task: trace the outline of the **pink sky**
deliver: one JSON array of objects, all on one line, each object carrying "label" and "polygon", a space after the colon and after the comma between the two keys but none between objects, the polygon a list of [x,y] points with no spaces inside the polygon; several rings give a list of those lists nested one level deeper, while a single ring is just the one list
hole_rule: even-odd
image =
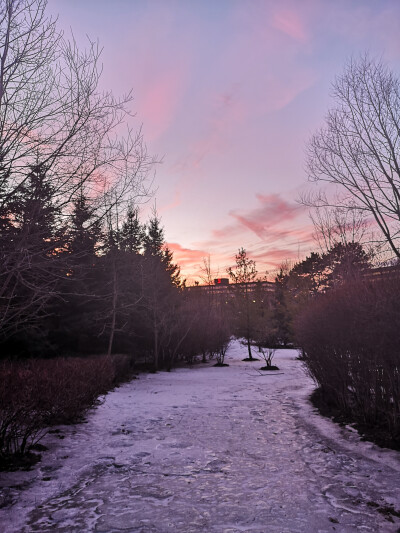
[{"label": "pink sky", "polygon": [[[71,27],[79,44],[83,45],[86,34],[103,45],[103,86],[118,95],[133,88],[135,121],[137,128],[142,123],[149,152],[164,158],[156,173],[157,207],[162,217],[167,240],[184,275],[192,280],[197,279],[204,257],[210,256],[215,274],[224,275],[239,247],[244,247],[256,262],[260,274],[276,269],[282,261],[302,258],[317,246],[312,239],[312,228],[307,212],[295,201],[308,185],[304,167],[305,144],[313,131],[323,124],[325,114],[332,102],[329,95],[330,85],[349,57],[368,51],[373,55],[382,56],[395,69],[400,66],[400,41],[398,35],[400,4],[397,0],[278,0],[49,0],[49,11],[59,14],[59,23],[67,32]],[[148,217],[149,209],[144,207],[143,218]]]}]

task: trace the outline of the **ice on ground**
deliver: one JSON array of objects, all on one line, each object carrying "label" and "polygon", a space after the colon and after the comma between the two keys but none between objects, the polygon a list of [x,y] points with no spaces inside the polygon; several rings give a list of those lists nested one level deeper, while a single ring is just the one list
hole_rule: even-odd
[{"label": "ice on ground", "polygon": [[318,414],[307,400],[314,387],[293,350],[278,350],[274,360],[280,372],[259,372],[262,362],[242,362],[247,350],[236,341],[231,344],[226,357],[229,367],[215,368],[212,363],[155,374],[144,375],[108,394],[103,404],[89,414],[86,423],[60,427],[61,433],[48,434],[42,443],[49,447],[41,462],[28,472],[2,473],[0,481],[0,529],[1,533],[68,532],[216,533],[365,532],[396,532],[400,521],[390,510],[400,510],[399,480],[400,470],[399,454],[362,441],[351,428],[341,428]]}]

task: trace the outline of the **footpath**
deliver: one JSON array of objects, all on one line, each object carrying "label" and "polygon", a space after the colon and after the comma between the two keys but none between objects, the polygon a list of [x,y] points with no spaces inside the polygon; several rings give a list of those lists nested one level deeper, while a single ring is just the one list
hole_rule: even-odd
[{"label": "footpath", "polygon": [[230,367],[215,368],[212,363],[142,376],[108,394],[103,404],[89,413],[85,423],[69,426],[61,426],[42,440],[49,449],[31,471],[0,473],[0,532],[5,533],[90,533],[138,532],[143,533],[248,533],[399,532],[400,520],[395,511],[400,511],[400,454],[362,441],[352,428],[341,428],[318,414],[307,400],[314,387],[293,350],[278,350],[273,363],[281,370],[274,372],[259,372],[262,362],[242,362],[247,350],[235,341],[228,350],[226,361]]}]

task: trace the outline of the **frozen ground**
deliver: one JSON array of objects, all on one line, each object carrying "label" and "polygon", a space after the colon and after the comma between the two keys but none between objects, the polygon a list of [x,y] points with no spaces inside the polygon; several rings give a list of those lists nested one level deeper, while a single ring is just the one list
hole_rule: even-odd
[{"label": "frozen ground", "polygon": [[260,363],[241,362],[246,350],[235,341],[228,351],[226,368],[213,368],[211,364],[142,376],[110,393],[103,405],[91,412],[84,424],[59,428],[61,432],[47,435],[43,441],[50,449],[43,454],[43,460],[30,472],[2,473],[0,481],[0,533],[91,532],[258,533],[331,532],[396,532],[400,526],[400,519],[392,517],[390,522],[381,511],[386,508],[400,509],[399,481],[400,477],[400,454],[361,441],[351,428],[342,429],[317,414],[306,399],[314,385],[303,371],[294,351],[279,351],[274,361],[282,371],[274,373],[259,373]]}]

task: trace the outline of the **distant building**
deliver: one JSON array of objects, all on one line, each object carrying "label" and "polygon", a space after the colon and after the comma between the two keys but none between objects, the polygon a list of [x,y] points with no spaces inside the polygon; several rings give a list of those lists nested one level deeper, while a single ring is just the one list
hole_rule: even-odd
[{"label": "distant building", "polygon": [[229,278],[216,278],[218,279],[214,279],[214,285],[220,285],[225,286],[229,285]]},{"label": "distant building", "polygon": [[246,287],[249,292],[254,292],[257,288],[261,288],[269,292],[273,292],[275,289],[275,285],[273,282],[265,281],[256,281],[245,283],[229,283],[229,278],[214,278],[214,284],[206,285],[200,285],[190,286],[185,289],[192,291],[197,291],[216,294],[223,294],[234,293],[235,288],[244,288]]}]

